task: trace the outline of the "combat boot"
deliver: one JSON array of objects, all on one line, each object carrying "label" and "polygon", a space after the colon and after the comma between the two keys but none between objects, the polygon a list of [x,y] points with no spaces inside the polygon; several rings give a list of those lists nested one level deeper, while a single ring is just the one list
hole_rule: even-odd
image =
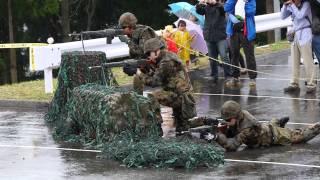
[{"label": "combat boot", "polygon": [[256,86],[256,80],[254,79],[250,79],[249,86],[251,88],[255,88]]},{"label": "combat boot", "polygon": [[189,118],[188,122],[191,128],[192,128],[205,125],[204,123],[205,119],[205,117],[194,117],[190,119]]},{"label": "combat boot", "polygon": [[296,83],[291,83],[288,87],[284,88],[284,92],[286,93],[299,92],[300,90],[299,85]]},{"label": "combat boot", "polygon": [[232,78],[232,80],[227,81],[225,84],[226,87],[231,88],[237,88],[241,86],[241,84],[239,78]]},{"label": "combat boot", "polygon": [[284,128],[288,121],[289,121],[289,117],[287,116],[285,117],[283,117],[278,120],[279,124],[280,127],[283,128]]}]

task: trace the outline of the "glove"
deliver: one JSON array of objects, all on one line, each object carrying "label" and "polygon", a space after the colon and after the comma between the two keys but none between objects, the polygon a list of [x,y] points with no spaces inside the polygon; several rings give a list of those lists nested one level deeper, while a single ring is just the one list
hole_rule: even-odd
[{"label": "glove", "polygon": [[234,24],[233,25],[233,31],[236,32],[242,32],[243,30],[244,25],[242,21],[239,22]]},{"label": "glove", "polygon": [[140,68],[139,68],[142,73],[147,74],[151,69],[151,65],[148,63],[145,64],[140,66]]},{"label": "glove", "polygon": [[123,68],[123,72],[130,76],[132,76],[137,73],[137,68],[131,65],[126,64]]}]

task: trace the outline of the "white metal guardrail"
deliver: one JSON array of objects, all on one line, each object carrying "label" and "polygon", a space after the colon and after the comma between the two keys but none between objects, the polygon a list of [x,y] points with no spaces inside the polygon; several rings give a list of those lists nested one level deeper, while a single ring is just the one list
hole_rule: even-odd
[{"label": "white metal guardrail", "polygon": [[[81,41],[77,41],[75,42],[62,43],[56,44],[52,44],[47,46],[39,47],[31,47],[30,52],[31,52],[30,65],[30,71],[39,71],[44,70],[45,88],[46,93],[53,93],[53,87],[52,70],[60,66],[61,58],[61,54],[65,52],[76,51],[83,51],[83,46]],[[113,39],[112,44],[106,44],[106,38],[95,39],[87,40],[83,41],[84,45],[86,51],[101,51],[106,53],[106,57],[109,58],[125,57],[129,55],[129,51],[128,46],[124,43],[120,42],[118,38]],[[255,16],[256,25],[256,29],[257,33],[282,28],[289,27],[292,23],[290,17],[285,20],[281,20],[280,13],[272,13],[263,15]]]},{"label": "white metal guardrail", "polygon": [[278,13],[267,14],[263,15],[255,16],[256,30],[257,33],[263,32],[280,28],[285,28],[289,26],[292,26],[292,21],[290,17],[285,19],[286,20],[281,20],[280,12]]}]

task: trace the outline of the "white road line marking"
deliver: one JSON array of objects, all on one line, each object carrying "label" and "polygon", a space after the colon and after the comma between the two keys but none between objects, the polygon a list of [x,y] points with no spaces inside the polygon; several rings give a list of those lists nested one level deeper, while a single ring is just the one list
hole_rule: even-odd
[{"label": "white road line marking", "polygon": [[80,149],[66,148],[50,147],[33,146],[29,146],[15,145],[1,145],[0,143],[0,147],[14,148],[18,148],[33,149],[38,149],[55,150],[71,151],[84,152],[91,152],[100,153],[103,151],[99,150],[92,150]]},{"label": "white road line marking", "polygon": [[[31,146],[13,145],[0,145],[0,147],[11,148],[21,148],[32,149],[36,149],[55,150],[71,151],[82,152],[87,152],[100,153],[103,151],[99,150],[91,150],[81,149],[65,148],[49,147]],[[303,164],[287,163],[275,162],[261,161],[243,160],[229,159],[225,159],[225,162],[228,162],[233,163],[231,162],[247,163],[264,164],[277,165],[290,166],[303,167],[316,168],[320,168],[320,166],[316,165],[307,165]]]},{"label": "white road line marking", "polygon": [[288,65],[269,65],[265,64],[267,65],[258,65],[256,66],[265,67],[292,67]]},{"label": "white road line marking", "polygon": [[259,161],[243,160],[229,159],[225,159],[225,162],[234,162],[247,163],[264,164],[277,165],[290,166],[303,167],[316,168],[320,168],[320,166],[316,165],[307,165],[303,164],[287,163],[273,162],[263,161]]},{"label": "white road line marking", "polygon": [[193,93],[194,95],[207,96],[222,96],[239,97],[247,97],[264,98],[281,99],[293,100],[310,101],[320,101],[320,99],[315,99],[299,98],[282,97],[280,96],[261,96],[247,95],[243,95],[227,94],[219,94],[203,93]]},{"label": "white road line marking", "polygon": [[[304,125],[309,126],[310,125],[314,125],[314,123],[299,123],[293,122],[289,122],[286,124],[295,125]],[[269,121],[258,121],[260,122],[267,123],[271,121]]]}]

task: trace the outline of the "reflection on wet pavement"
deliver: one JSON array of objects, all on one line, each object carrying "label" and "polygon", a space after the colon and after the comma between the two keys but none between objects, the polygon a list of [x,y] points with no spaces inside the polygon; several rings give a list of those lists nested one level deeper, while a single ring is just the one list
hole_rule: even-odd
[{"label": "reflection on wet pavement", "polygon": [[[50,131],[44,123],[44,112],[10,109],[0,109],[0,179],[131,179],[214,179],[313,179],[320,179],[320,168],[298,167],[283,165],[262,164],[238,162],[226,162],[224,166],[218,167],[213,169],[201,168],[187,171],[182,169],[152,169],[148,168],[138,169],[128,169],[115,162],[99,158],[99,153],[89,152],[79,152],[54,149],[22,148],[17,146],[59,147],[82,148],[77,145],[57,142],[53,141]],[[319,89],[316,95],[306,95],[304,86],[302,81],[300,94],[284,94],[282,89],[288,85],[291,73],[288,66],[258,66],[259,71],[277,74],[283,77],[271,77],[267,75],[259,74],[256,89],[249,89],[247,75],[241,78],[242,87],[233,89],[223,88],[224,79],[220,79],[216,85],[208,76],[209,69],[191,72],[195,92],[207,94],[196,94],[198,115],[202,115],[215,117],[219,115],[219,110],[224,101],[232,99],[240,103],[246,109],[261,120],[269,120],[273,117],[290,116],[290,122],[313,123],[320,120],[319,101],[305,100],[319,97]],[[320,137],[318,137],[306,144],[290,146],[280,146],[262,149],[248,149],[226,154],[226,159],[233,159],[261,161],[300,164],[320,166]],[[287,65],[287,60],[284,56],[276,59],[257,63],[262,64]],[[265,97],[254,97],[257,96],[268,96],[292,98],[304,98],[304,100],[298,99],[280,99]],[[288,125],[293,128],[303,127],[300,125]],[[227,95],[245,95],[232,97]]]}]

